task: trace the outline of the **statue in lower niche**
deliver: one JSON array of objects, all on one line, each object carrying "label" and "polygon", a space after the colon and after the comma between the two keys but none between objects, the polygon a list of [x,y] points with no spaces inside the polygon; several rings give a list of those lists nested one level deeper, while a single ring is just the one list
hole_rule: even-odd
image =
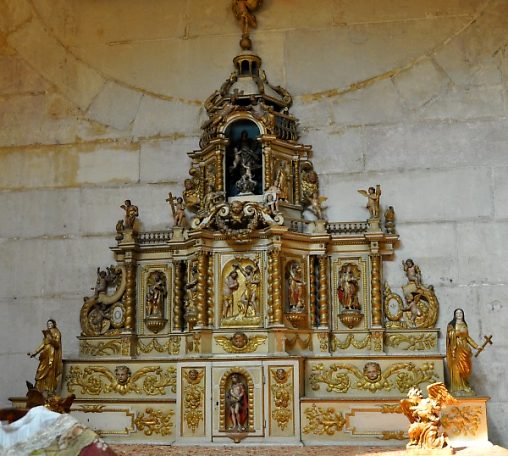
[{"label": "statue in lower niche", "polygon": [[43,336],[43,340],[40,346],[32,353],[26,354],[32,358],[39,355],[39,365],[36,372],[35,379],[35,388],[40,392],[49,395],[53,395],[58,388],[63,370],[62,355],[61,334],[54,319],[47,320],[47,329],[42,330]]},{"label": "statue in lower niche", "polygon": [[229,413],[229,419],[230,423],[227,429],[234,432],[239,432],[246,431],[248,427],[248,415],[249,411],[248,406],[248,402],[247,389],[239,374],[233,373],[231,376],[231,381],[229,387],[226,392],[226,400]]},{"label": "statue in lower niche", "polygon": [[305,305],[306,291],[302,268],[301,264],[296,261],[292,261],[289,267],[288,273],[289,273],[288,281],[289,309],[292,312],[299,312],[305,309]]}]

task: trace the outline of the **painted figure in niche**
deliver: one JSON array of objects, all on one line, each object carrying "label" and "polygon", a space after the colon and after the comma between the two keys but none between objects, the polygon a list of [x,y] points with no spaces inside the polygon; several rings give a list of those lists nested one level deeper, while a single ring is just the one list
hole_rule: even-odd
[{"label": "painted figure in niche", "polygon": [[229,167],[228,170],[232,177],[234,184],[231,190],[233,194],[247,194],[257,193],[261,184],[259,171],[262,166],[261,159],[261,155],[258,151],[257,146],[248,136],[247,130],[242,130],[240,136],[238,143],[233,148],[233,158],[232,163]]},{"label": "painted figure in niche", "polygon": [[363,369],[363,374],[368,381],[372,383],[376,382],[380,379],[381,375],[381,369],[379,364],[375,362],[370,362],[366,363]]},{"label": "painted figure in niche", "polygon": [[162,271],[154,271],[149,276],[147,282],[148,290],[146,296],[146,317],[162,317],[164,300],[167,295],[166,277]]},{"label": "painted figure in niche", "polygon": [[239,286],[238,277],[238,267],[234,265],[232,271],[228,274],[224,280],[223,299],[223,307],[222,318],[233,317],[234,307],[234,293],[238,290]]},{"label": "painted figure in niche", "polygon": [[479,349],[479,345],[469,336],[467,324],[464,317],[464,311],[459,308],[454,310],[454,318],[448,323],[446,344],[447,360],[450,378],[450,391],[455,394],[461,394],[468,395],[475,394],[469,384],[469,380],[472,370],[472,355],[471,346],[475,349]]},{"label": "painted figure in niche", "polygon": [[302,267],[300,263],[296,261],[292,261],[289,266],[288,289],[289,304],[289,308],[291,312],[298,312],[304,310],[305,306],[306,290],[303,274]]},{"label": "painted figure in niche", "polygon": [[188,325],[188,329],[192,330],[193,327],[197,320],[197,308],[195,304],[196,297],[197,293],[198,277],[198,270],[197,263],[193,262],[191,269],[191,275],[188,281],[185,286],[186,293],[185,294],[184,301],[185,313],[184,318]]},{"label": "painted figure in niche", "polygon": [[259,268],[250,264],[243,268],[240,264],[236,263],[236,268],[244,277],[244,290],[239,301],[239,309],[240,313],[247,317],[252,317],[258,315],[258,288],[260,283]]},{"label": "painted figure in niche", "polygon": [[339,275],[339,283],[337,291],[340,304],[342,305],[345,310],[361,310],[361,305],[358,298],[359,287],[358,282],[360,278],[360,272],[355,265],[348,263],[341,268]]},{"label": "painted figure in niche", "polygon": [[133,229],[135,224],[136,219],[139,215],[138,207],[132,204],[130,200],[125,200],[124,204],[120,206],[125,211],[124,222],[124,229]]},{"label": "painted figure in niche", "polygon": [[240,375],[241,374],[233,373],[230,377],[230,383],[226,393],[226,398],[227,408],[229,411],[229,426],[227,426],[228,430],[239,432],[247,430],[247,423],[249,410],[248,405],[248,400],[247,389]]},{"label": "painted figure in niche", "polygon": [[380,185],[377,185],[376,188],[370,186],[367,191],[365,190],[358,190],[358,192],[367,198],[367,204],[366,206],[369,212],[371,219],[378,218],[380,217],[380,202],[381,190]]},{"label": "painted figure in niche", "polygon": [[288,200],[289,192],[289,180],[287,168],[287,164],[286,160],[280,160],[276,175],[274,181],[274,185],[278,190],[278,198],[282,200]]},{"label": "painted figure in niche", "polygon": [[118,384],[122,386],[127,384],[129,382],[131,375],[131,371],[129,367],[124,365],[119,365],[121,366],[116,366],[115,371],[115,377]]},{"label": "painted figure in niche", "polygon": [[50,395],[54,394],[58,387],[63,369],[62,356],[61,334],[56,325],[55,320],[51,319],[47,321],[47,329],[42,330],[43,336],[43,340],[40,346],[32,353],[26,354],[32,358],[39,354],[39,365],[36,372],[35,381],[35,388],[40,392]]}]

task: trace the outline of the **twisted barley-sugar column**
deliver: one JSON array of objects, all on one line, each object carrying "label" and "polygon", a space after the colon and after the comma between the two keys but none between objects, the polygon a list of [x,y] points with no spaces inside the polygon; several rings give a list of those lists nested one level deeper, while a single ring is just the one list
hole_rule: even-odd
[{"label": "twisted barley-sugar column", "polygon": [[315,257],[310,255],[309,260],[309,290],[310,312],[310,320],[312,328],[315,324],[316,316],[316,294],[315,271]]},{"label": "twisted barley-sugar column", "polygon": [[300,162],[292,162],[294,177],[294,183],[295,187],[294,192],[294,204],[300,204],[301,196],[300,170],[299,163]]},{"label": "twisted barley-sugar column", "polygon": [[319,313],[320,319],[319,326],[321,327],[328,326],[328,298],[327,293],[328,289],[327,276],[327,256],[320,256],[319,259]]},{"label": "twisted barley-sugar column", "polygon": [[281,286],[280,259],[279,255],[280,251],[278,250],[272,250],[272,290],[273,302],[272,306],[273,310],[273,323],[276,325],[283,325],[283,311],[282,307]]},{"label": "twisted barley-sugar column", "polygon": [[175,289],[174,296],[173,319],[173,326],[175,330],[180,331],[182,330],[182,317],[183,295],[183,273],[182,262],[178,261],[175,265],[175,278],[174,285]]},{"label": "twisted barley-sugar column", "polygon": [[123,300],[125,307],[125,328],[134,332],[135,328],[135,307],[136,285],[136,264],[132,259],[129,262],[125,264],[126,276],[126,287]]},{"label": "twisted barley-sugar column", "polygon": [[272,172],[271,153],[269,148],[266,144],[263,149],[263,153],[264,157],[265,167],[264,166],[265,172],[264,178],[265,184],[265,190],[267,190],[272,184],[273,179],[272,178]]},{"label": "twisted barley-sugar column", "polygon": [[197,318],[196,325],[202,327],[206,325],[208,320],[207,318],[206,305],[206,284],[207,280],[206,276],[207,266],[207,256],[205,252],[198,252],[198,272],[197,295]]},{"label": "twisted barley-sugar column", "polygon": [[372,317],[372,324],[376,326],[381,326],[382,322],[381,287],[380,279],[381,277],[380,272],[381,258],[379,254],[370,255],[371,261],[371,289],[372,297],[371,295]]},{"label": "twisted barley-sugar column", "polygon": [[207,290],[208,294],[207,302],[208,312],[208,326],[213,327],[214,313],[214,270],[214,261],[213,254],[209,252],[208,265]]},{"label": "twisted barley-sugar column", "polygon": [[272,281],[273,271],[273,257],[272,252],[269,252],[268,257],[268,278],[267,297],[267,301],[268,323],[272,325],[274,320],[273,311],[273,285]]},{"label": "twisted barley-sugar column", "polygon": [[223,154],[222,150],[217,150],[215,160],[216,168],[215,183],[215,187],[216,191],[222,191],[224,190],[223,183]]}]

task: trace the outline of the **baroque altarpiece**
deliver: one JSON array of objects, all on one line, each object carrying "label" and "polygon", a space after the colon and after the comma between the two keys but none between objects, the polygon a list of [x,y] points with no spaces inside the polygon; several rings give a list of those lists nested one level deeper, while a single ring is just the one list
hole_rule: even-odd
[{"label": "baroque altarpiece", "polygon": [[[407,439],[407,423],[398,401],[413,388],[444,380],[443,356],[438,352],[438,298],[411,258],[404,261],[400,273],[408,279],[400,293],[383,280],[383,262],[392,259],[398,239],[392,207],[380,205],[381,190],[378,185],[351,195],[367,203],[368,220],[335,223],[326,219],[326,196],[322,196],[310,146],[299,143],[298,121],[291,113],[292,97],[285,88],[271,83],[262,68],[262,59],[247,49],[234,59],[234,71],[204,103],[209,119],[202,125],[199,149],[189,153],[190,168],[180,196],[167,196],[175,225],[166,231],[139,231],[140,211],[134,201],[124,201],[125,217],[117,223],[113,265],[98,269],[94,295],[85,298],[81,313],[80,357],[65,360],[61,395],[76,394],[73,413],[110,440],[181,444],[238,443],[333,444],[363,442],[382,444]],[[485,398],[466,398],[446,412],[442,420],[451,438],[463,441],[486,440]]]}]

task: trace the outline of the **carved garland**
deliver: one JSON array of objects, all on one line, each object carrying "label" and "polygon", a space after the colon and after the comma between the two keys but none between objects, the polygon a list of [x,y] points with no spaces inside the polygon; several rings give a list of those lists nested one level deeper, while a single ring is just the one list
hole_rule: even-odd
[{"label": "carved garland", "polygon": [[[146,394],[150,396],[162,395],[166,395],[166,388],[171,387],[171,392],[176,393],[176,369],[170,366],[165,372],[158,366],[143,368],[137,371],[129,378],[125,384],[119,384],[114,373],[107,369],[101,366],[89,366],[82,370],[80,366],[72,366],[69,374],[66,378],[68,392],[73,393],[75,387],[81,387],[80,394],[88,394],[97,396],[103,393],[115,392],[124,395],[129,393],[142,394]],[[144,379],[140,386],[138,382]]]},{"label": "carved garland", "polygon": [[195,433],[200,423],[204,416],[203,409],[204,389],[201,383],[201,381],[205,373],[204,369],[190,368],[192,369],[186,369],[182,372],[187,384],[184,389],[184,395],[183,399],[184,403],[183,414],[188,427],[191,429],[192,433]]},{"label": "carved garland", "polygon": [[273,397],[275,407],[272,413],[272,417],[277,423],[281,430],[285,430],[293,414],[291,408],[290,409],[292,394],[292,385],[289,381],[290,373],[284,369],[280,368],[273,368],[271,371],[272,377],[275,382],[271,386],[272,397]]},{"label": "carved garland", "polygon": [[170,435],[173,425],[171,419],[174,414],[174,410],[170,410],[166,413],[160,410],[156,410],[152,408],[146,408],[145,412],[140,412],[134,420],[134,424],[137,426],[138,430],[143,431],[146,436],[149,436],[153,434],[159,434],[163,436]]},{"label": "carved garland", "polygon": [[318,406],[314,403],[312,406],[305,409],[304,413],[307,419],[308,423],[303,430],[304,434],[327,435],[331,436],[338,432],[342,431],[346,421],[342,413],[336,411],[331,407],[326,409]]},{"label": "carved garland", "polygon": [[[397,363],[391,366],[380,374],[379,378],[375,381],[371,381],[364,376],[363,372],[354,365],[336,364],[332,364],[327,367],[322,363],[314,365],[309,380],[312,389],[316,391],[320,389],[320,383],[324,383],[327,385],[326,390],[329,392],[345,393],[351,389],[365,390],[374,393],[381,390],[391,391],[395,388],[402,393],[406,393],[411,387],[420,385],[422,383],[431,381],[437,377],[433,363],[425,363],[420,367],[416,367],[414,363]],[[350,375],[357,379],[356,383],[352,382]],[[396,375],[395,379],[389,378]]]}]

